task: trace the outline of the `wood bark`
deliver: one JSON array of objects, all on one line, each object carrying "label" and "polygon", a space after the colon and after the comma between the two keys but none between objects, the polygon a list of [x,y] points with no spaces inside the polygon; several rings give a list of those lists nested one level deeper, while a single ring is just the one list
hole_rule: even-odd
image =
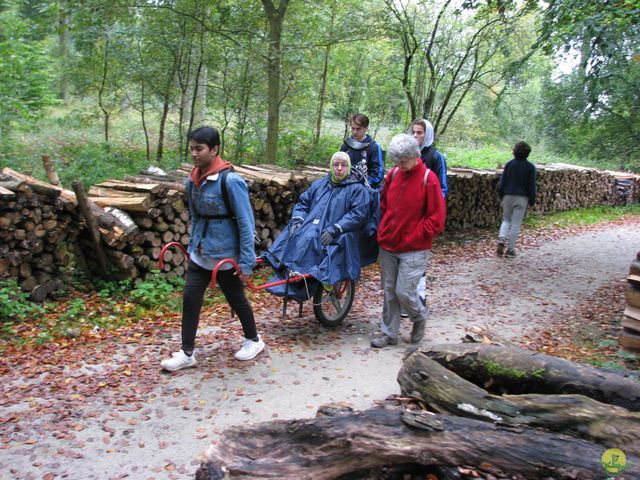
[{"label": "wood bark", "polygon": [[[378,407],[363,412],[304,420],[277,421],[225,430],[218,444],[210,448],[196,475],[197,480],[267,478],[290,479],[383,478],[363,475],[386,465],[410,465],[414,467],[434,465],[455,467],[464,466],[491,473],[495,478],[524,479],[603,479],[603,471],[600,461],[603,451],[602,447],[582,440],[524,427],[514,428],[477,420],[440,414]],[[629,460],[625,475],[640,475],[639,463]]]},{"label": "wood bark", "polygon": [[86,196],[82,182],[73,182],[74,191],[78,200],[78,205],[81,210],[86,222],[88,231],[94,248],[95,258],[97,260],[100,270],[99,274],[106,275],[108,271],[108,267],[105,253],[102,245],[97,222],[91,211],[90,201]]},{"label": "wood bark", "polygon": [[261,0],[267,17],[269,28],[268,36],[269,44],[267,63],[268,91],[267,147],[266,158],[266,162],[270,164],[277,164],[277,159],[279,118],[281,98],[280,93],[281,71],[282,54],[281,47],[281,39],[284,20],[289,0],[279,0],[277,7],[272,0]]},{"label": "wood bark", "polygon": [[603,403],[620,406],[633,411],[640,411],[640,381],[636,378],[629,378],[624,375],[528,350],[490,345],[468,344],[453,344],[451,345],[435,345],[422,352],[425,356],[434,360],[464,379],[474,384],[483,386],[493,393],[528,394],[576,394],[583,395]]},{"label": "wood bark", "polygon": [[458,376],[434,360],[430,359],[425,352],[417,351],[406,359],[398,375],[398,381],[404,394],[420,400],[431,410],[440,413],[446,413],[486,420],[507,425],[544,429],[578,437],[613,448],[622,444],[629,453],[640,454],[640,413],[630,411],[624,408],[598,402],[582,395],[553,395],[537,394],[515,395],[492,395],[482,388]]},{"label": "wood bark", "polygon": [[42,155],[43,165],[47,174],[48,180],[49,178],[49,183],[55,186],[60,186],[60,181],[52,161],[49,155]]}]

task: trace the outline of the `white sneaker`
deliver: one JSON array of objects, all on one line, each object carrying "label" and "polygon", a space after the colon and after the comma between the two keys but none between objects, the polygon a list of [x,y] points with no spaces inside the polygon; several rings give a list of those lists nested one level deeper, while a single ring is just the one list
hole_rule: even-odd
[{"label": "white sneaker", "polygon": [[265,344],[262,340],[258,334],[258,341],[256,342],[250,339],[244,339],[240,350],[236,352],[234,356],[238,360],[243,361],[250,360],[256,357],[264,348]]},{"label": "white sneaker", "polygon": [[179,350],[181,351],[172,353],[172,357],[161,361],[161,367],[165,370],[172,372],[180,370],[184,368],[194,367],[198,364],[195,357],[195,353],[188,357],[183,350]]}]

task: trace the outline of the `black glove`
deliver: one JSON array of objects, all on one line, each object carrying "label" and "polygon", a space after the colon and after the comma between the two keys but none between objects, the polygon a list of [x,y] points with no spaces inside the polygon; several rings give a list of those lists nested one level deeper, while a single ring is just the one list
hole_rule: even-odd
[{"label": "black glove", "polygon": [[335,240],[335,239],[341,232],[340,227],[336,224],[331,226],[324,230],[321,234],[321,245],[327,245]]}]

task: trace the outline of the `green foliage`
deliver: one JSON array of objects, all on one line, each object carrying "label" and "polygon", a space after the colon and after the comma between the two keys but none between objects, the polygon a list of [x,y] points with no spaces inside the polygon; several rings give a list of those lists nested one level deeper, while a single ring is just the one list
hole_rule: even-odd
[{"label": "green foliage", "polygon": [[132,289],[132,279],[126,279],[118,281],[108,280],[98,280],[95,285],[100,297],[104,299],[120,299],[126,296]]},{"label": "green foliage", "polygon": [[637,2],[603,2],[595,0],[568,0],[554,3],[544,12],[540,43],[549,50],[579,52],[578,63],[573,72],[551,79],[547,79],[543,94],[544,113],[540,120],[548,137],[559,151],[582,157],[586,161],[619,169],[640,171],[640,110],[636,107],[640,102],[640,25],[635,19],[640,11]]},{"label": "green foliage", "polygon": [[98,183],[108,178],[122,178],[126,175],[134,173],[149,166],[146,157],[143,151],[119,147],[110,147],[103,143],[88,142],[81,145],[67,145],[61,149],[59,161],[65,166],[58,171],[62,184],[69,185],[75,180],[82,180],[86,185]]},{"label": "green foliage", "polygon": [[531,372],[524,371],[514,368],[510,368],[487,359],[484,363],[487,373],[491,376],[505,377],[513,379],[520,379],[532,377],[542,378],[545,369],[536,370]]},{"label": "green foliage", "polygon": [[15,279],[12,279],[0,282],[0,321],[4,326],[11,325],[16,321],[23,320],[30,316],[35,315],[42,312],[42,308],[29,300],[29,295],[21,290]]},{"label": "green foliage", "polygon": [[[444,146],[442,150],[446,157],[448,167],[485,168],[502,168],[507,162],[513,158],[512,151],[513,145],[498,144],[499,145],[474,148],[454,146]],[[538,146],[534,144],[532,147],[532,152],[529,160],[538,165],[545,164],[558,163],[581,164],[580,159],[570,157],[551,152],[543,146]]]},{"label": "green foliage", "polygon": [[181,278],[173,282],[166,279],[168,278],[156,270],[148,279],[138,284],[130,294],[130,298],[139,305],[146,308],[156,308],[164,306],[175,307],[178,303],[174,294],[177,288],[183,286],[183,281]]},{"label": "green foliage", "polygon": [[553,213],[546,215],[532,215],[527,217],[524,222],[528,226],[535,228],[560,227],[565,227],[596,224],[600,222],[617,220],[629,215],[634,216],[640,215],[640,204],[631,204],[631,205],[615,207],[609,206],[600,206]]},{"label": "green foliage", "polygon": [[27,36],[29,27],[27,22],[21,17],[14,8],[0,9],[0,72],[2,72],[2,81],[0,81],[0,135],[5,137],[12,128],[28,126],[42,115],[44,108],[56,102],[49,89],[49,85],[53,77],[49,67],[51,61],[45,52],[45,47],[42,42],[29,40]]},{"label": "green foliage", "polygon": [[[463,8],[453,4],[372,0],[365,9],[355,0],[289,3],[282,36],[279,164],[290,166],[308,162],[323,164],[340,145],[345,118],[359,110],[371,117],[371,134],[385,146],[386,132],[405,131],[411,118],[408,96],[414,99],[413,111],[440,126],[436,144],[445,151],[451,166],[494,167],[509,160],[511,145],[519,140],[544,145],[579,163],[610,168],[639,169],[640,79],[638,55],[638,23],[633,21],[637,2],[555,1],[535,12],[531,7],[541,2],[465,2]],[[0,167],[8,165],[45,178],[38,158],[45,152],[56,162],[64,184],[80,178],[89,183],[134,172],[146,164],[147,146],[152,157],[162,132],[162,168],[169,170],[184,157],[185,137],[194,107],[194,121],[216,125],[224,134],[224,158],[239,164],[265,161],[268,94],[264,56],[268,48],[265,11],[252,1],[151,2],[137,7],[129,2],[24,2],[13,0],[0,13],[0,134]],[[553,55],[567,47],[581,53],[588,60],[582,72],[558,77]],[[323,126],[319,145],[312,145],[326,57],[327,61]],[[53,101],[50,88],[70,92],[63,108],[47,108]],[[206,88],[203,106],[192,99],[197,74]],[[534,144],[535,163],[547,163]],[[547,56],[532,48],[546,47]],[[406,47],[417,47],[410,58]]]}]

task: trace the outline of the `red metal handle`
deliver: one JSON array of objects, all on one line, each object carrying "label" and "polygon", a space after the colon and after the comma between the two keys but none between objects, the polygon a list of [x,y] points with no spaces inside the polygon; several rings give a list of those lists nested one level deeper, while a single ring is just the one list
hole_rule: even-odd
[{"label": "red metal handle", "polygon": [[161,249],[158,264],[159,270],[163,270],[164,262],[163,258],[167,250],[172,247],[178,247],[184,254],[187,259],[189,259],[189,255],[186,249],[180,242],[175,241],[167,244]]},{"label": "red metal handle", "polygon": [[[299,274],[286,279],[264,284],[262,285],[254,285],[250,278],[246,279],[246,284],[249,289],[256,291],[258,291],[275,286],[287,283],[287,282],[296,281],[311,277],[311,274]],[[237,273],[241,274],[242,272],[239,266],[235,260],[231,258],[227,258],[219,261],[214,267],[212,275],[211,287],[215,289],[218,271],[223,265],[229,263],[235,268]],[[258,258],[256,264],[256,265],[260,265],[264,263],[264,259]]]}]

